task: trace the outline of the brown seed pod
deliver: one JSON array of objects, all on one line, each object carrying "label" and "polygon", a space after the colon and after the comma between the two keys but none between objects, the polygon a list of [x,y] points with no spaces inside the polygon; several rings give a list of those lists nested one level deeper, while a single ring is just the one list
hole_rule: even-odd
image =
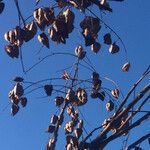
[{"label": "brown seed pod", "polygon": [[74,132],[75,136],[79,139],[81,136],[83,131],[82,128],[78,128],[74,130]]},{"label": "brown seed pod", "polygon": [[76,92],[77,98],[78,99],[75,103],[79,106],[86,104],[88,99],[87,98],[87,94],[85,90],[81,88],[78,88]]},{"label": "brown seed pod", "polygon": [[0,3],[0,15],[3,11],[5,6],[5,3],[1,2]]},{"label": "brown seed pod", "polygon": [[104,43],[108,45],[112,44],[111,34],[110,33],[106,33],[108,34],[105,34],[103,38],[104,38]]},{"label": "brown seed pod", "polygon": [[79,120],[78,124],[78,128],[81,128],[82,130],[83,126],[83,120]]},{"label": "brown seed pod", "polygon": [[69,89],[66,95],[65,101],[66,100],[69,102],[73,102],[77,99],[75,93],[72,89]]},{"label": "brown seed pod", "polygon": [[120,49],[119,46],[114,43],[112,44],[111,44],[109,48],[109,52],[112,54],[114,54],[120,51],[118,50]]},{"label": "brown seed pod", "polygon": [[51,120],[51,124],[56,124],[58,120],[58,116],[54,115],[52,115]]},{"label": "brown seed pod", "polygon": [[66,150],[73,150],[73,145],[70,143],[69,142],[66,146]]},{"label": "brown seed pod", "polygon": [[111,92],[112,96],[118,99],[119,97],[119,93],[120,93],[118,89],[113,89]]},{"label": "brown seed pod", "polygon": [[64,120],[64,116],[60,116],[62,117],[58,116],[58,124],[61,125],[62,125],[62,124]]},{"label": "brown seed pod", "polygon": [[12,116],[16,115],[17,114],[19,110],[19,106],[14,104],[12,104],[11,111]]},{"label": "brown seed pod", "polygon": [[36,36],[37,31],[37,27],[34,21],[31,22],[25,25],[24,30],[24,34],[23,38],[25,42],[27,42],[34,38],[35,34]]},{"label": "brown seed pod", "polygon": [[124,72],[128,72],[130,67],[130,63],[128,62],[124,64],[122,68],[123,73]]},{"label": "brown seed pod", "polygon": [[64,100],[64,98],[60,96],[57,96],[55,99],[55,105],[59,107],[60,106],[63,104]]},{"label": "brown seed pod", "polygon": [[70,78],[70,77],[67,71],[65,71],[61,77],[63,80],[69,80]]},{"label": "brown seed pod", "polygon": [[104,101],[105,97],[105,92],[103,91],[99,93],[98,94],[98,98],[103,101]]},{"label": "brown seed pod", "polygon": [[61,42],[59,35],[54,27],[52,27],[48,29],[48,32],[52,41],[59,43]]},{"label": "brown seed pod", "polygon": [[46,34],[44,32],[42,33],[39,35],[38,34],[38,39],[40,43],[41,43],[48,48],[49,48],[49,40]]},{"label": "brown seed pod", "polygon": [[55,126],[54,125],[50,125],[48,128],[47,132],[52,133],[55,131]]},{"label": "brown seed pod", "polygon": [[72,133],[74,129],[73,121],[71,121],[67,123],[66,124],[64,128],[66,134]]},{"label": "brown seed pod", "polygon": [[22,107],[26,107],[27,103],[27,98],[25,97],[21,97],[20,100]]},{"label": "brown seed pod", "polygon": [[75,52],[76,56],[80,59],[83,59],[85,57],[86,53],[83,49],[83,47],[81,45],[75,48]]},{"label": "brown seed pod", "polygon": [[21,85],[18,81],[14,87],[13,92],[14,90],[14,95],[15,95],[19,98],[24,94],[24,90],[22,85]]},{"label": "brown seed pod", "polygon": [[8,55],[12,58],[18,58],[19,56],[19,50],[18,46],[14,45],[7,45],[6,47],[5,45],[5,50]]},{"label": "brown seed pod", "polygon": [[50,139],[46,147],[46,150],[53,150],[55,146],[54,141],[54,139]]},{"label": "brown seed pod", "polygon": [[114,104],[111,100],[107,102],[106,106],[106,110],[109,112],[113,110],[114,108]]},{"label": "brown seed pod", "polygon": [[67,106],[67,111],[68,115],[74,114],[75,112],[73,106],[69,106],[68,108]]},{"label": "brown seed pod", "polygon": [[91,45],[91,49],[94,53],[98,53],[101,47],[101,44],[97,42],[95,42],[95,43]]},{"label": "brown seed pod", "polygon": [[44,90],[47,95],[47,96],[51,96],[53,90],[53,86],[51,85],[45,85],[44,88]]},{"label": "brown seed pod", "polygon": [[93,81],[97,81],[99,78],[99,74],[97,72],[93,72],[91,77]]}]

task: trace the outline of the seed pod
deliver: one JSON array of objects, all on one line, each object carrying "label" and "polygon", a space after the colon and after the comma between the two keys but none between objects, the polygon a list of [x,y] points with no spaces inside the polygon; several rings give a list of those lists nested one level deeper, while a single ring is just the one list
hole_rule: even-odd
[{"label": "seed pod", "polygon": [[105,34],[103,38],[104,38],[104,43],[108,45],[112,44],[111,34],[110,33],[106,33],[108,34]]},{"label": "seed pod", "polygon": [[79,139],[82,134],[83,131],[82,128],[78,128],[74,130],[74,132],[75,136]]},{"label": "seed pod", "polygon": [[39,35],[38,34],[38,39],[40,43],[41,43],[48,48],[49,48],[49,41],[47,36],[44,32],[42,33]]},{"label": "seed pod", "polygon": [[78,124],[78,128],[81,128],[82,130],[83,126],[83,120],[79,120]]},{"label": "seed pod", "polygon": [[73,150],[73,145],[70,143],[69,142],[66,146],[66,150]]},{"label": "seed pod", "polygon": [[19,56],[19,50],[18,46],[14,45],[7,45],[6,47],[5,45],[5,50],[8,55],[12,58],[18,58]]},{"label": "seed pod", "polygon": [[51,96],[53,90],[53,86],[51,85],[45,85],[44,87],[45,93],[48,95],[46,96]]},{"label": "seed pod", "polygon": [[47,132],[52,133],[55,131],[55,126],[54,125],[50,125],[48,128]]},{"label": "seed pod", "polygon": [[0,3],[0,15],[3,11],[5,6],[5,3],[1,2]]},{"label": "seed pod", "polygon": [[100,43],[96,42],[95,43],[91,45],[91,49],[94,53],[98,53],[101,47]]},{"label": "seed pod", "polygon": [[119,96],[119,90],[117,89],[113,89],[111,92],[112,96],[116,98],[117,100]]},{"label": "seed pod", "polygon": [[13,116],[17,114],[19,110],[19,106],[14,104],[13,104],[11,108],[11,112],[12,116]]},{"label": "seed pod", "polygon": [[66,95],[66,98],[65,99],[69,102],[73,102],[77,99],[76,98],[75,92],[71,89],[69,89]]},{"label": "seed pod", "polygon": [[93,72],[91,77],[93,81],[94,81],[99,79],[99,74],[97,72]]},{"label": "seed pod", "polygon": [[75,48],[75,53],[78,57],[79,59],[83,59],[85,57],[86,53],[83,49],[83,47],[81,45]]},{"label": "seed pod", "polygon": [[109,112],[113,110],[114,108],[114,103],[110,100],[111,101],[107,102],[106,106],[106,110]]},{"label": "seed pod", "polygon": [[87,94],[85,90],[80,88],[78,88],[76,92],[77,98],[78,98],[77,105],[80,106],[86,104],[88,99],[87,98]]},{"label": "seed pod", "polygon": [[16,82],[16,86],[15,84],[13,91],[14,89],[14,94],[19,98],[20,97],[24,94],[24,90],[22,85],[18,82],[17,84]]},{"label": "seed pod", "polygon": [[72,106],[68,106],[70,107],[67,107],[67,111],[68,115],[74,114],[75,112],[73,107]]},{"label": "seed pod", "polygon": [[66,134],[71,133],[72,133],[74,128],[73,123],[73,121],[71,121],[67,123],[66,124],[64,128]]},{"label": "seed pod", "polygon": [[62,124],[64,120],[64,116],[60,116],[62,117],[58,116],[58,124],[61,125],[62,125]]},{"label": "seed pod", "polygon": [[67,71],[65,71],[62,76],[61,78],[64,80],[69,80],[70,78],[70,77]]},{"label": "seed pod", "polygon": [[24,28],[24,37],[23,38],[25,42],[27,42],[31,40],[33,37],[34,39],[35,34],[36,36],[37,31],[37,27],[34,21],[31,22],[27,24],[26,25]]},{"label": "seed pod", "polygon": [[98,98],[98,91],[94,90],[92,90],[91,95],[90,94],[91,98],[95,99]]},{"label": "seed pod", "polygon": [[122,68],[122,71],[127,72],[128,72],[130,67],[130,63],[128,62],[124,64]]},{"label": "seed pod", "polygon": [[60,105],[64,102],[64,98],[60,96],[57,96],[55,99],[55,105],[59,107],[60,106],[62,106]]},{"label": "seed pod", "polygon": [[56,124],[58,120],[58,116],[54,115],[51,117],[51,124]]},{"label": "seed pod", "polygon": [[54,146],[55,148],[54,140],[55,139],[50,139],[46,147],[46,150],[54,150],[55,149]]},{"label": "seed pod", "polygon": [[27,103],[27,98],[25,97],[21,97],[20,100],[22,107],[26,107]]},{"label": "seed pod", "polygon": [[18,76],[14,78],[13,81],[18,82],[23,82],[24,79],[21,77]]},{"label": "seed pod", "polygon": [[111,54],[115,54],[115,53],[119,52],[119,48],[120,50],[119,46],[114,43],[110,45],[109,51]]}]

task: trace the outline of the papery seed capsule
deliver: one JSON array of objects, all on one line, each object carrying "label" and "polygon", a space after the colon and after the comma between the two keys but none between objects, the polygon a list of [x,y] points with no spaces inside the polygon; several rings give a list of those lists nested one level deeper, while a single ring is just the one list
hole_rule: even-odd
[{"label": "papery seed capsule", "polygon": [[113,110],[114,108],[114,103],[110,100],[111,101],[107,102],[106,106],[106,110],[109,112]]},{"label": "papery seed capsule", "polygon": [[112,34],[108,33],[106,34],[105,34],[103,38],[104,38],[104,43],[108,45],[112,44],[111,35]]},{"label": "papery seed capsule", "polygon": [[118,99],[119,95],[119,90],[117,89],[113,89],[111,92],[112,96]]},{"label": "papery seed capsule", "polygon": [[11,112],[12,116],[13,116],[17,114],[19,110],[19,106],[14,104],[13,104],[11,108]]},{"label": "papery seed capsule", "polygon": [[124,64],[122,68],[122,71],[127,72],[128,72],[130,67],[130,63],[128,62]]},{"label": "papery seed capsule", "polygon": [[91,49],[94,53],[98,53],[101,47],[100,43],[96,42],[95,43],[91,45]]},{"label": "papery seed capsule", "polygon": [[49,41],[47,36],[44,32],[42,33],[39,35],[38,34],[38,39],[40,43],[41,43],[48,48],[49,48]]},{"label": "papery seed capsule", "polygon": [[111,44],[109,48],[109,52],[112,54],[114,54],[120,51],[118,50],[120,49],[119,46],[114,43],[112,44]]},{"label": "papery seed capsule", "polygon": [[20,100],[22,107],[26,107],[27,103],[27,98],[25,97],[21,97]]},{"label": "papery seed capsule", "polygon": [[46,96],[51,96],[53,90],[53,86],[51,85],[45,85],[44,87],[45,93],[48,95]]}]

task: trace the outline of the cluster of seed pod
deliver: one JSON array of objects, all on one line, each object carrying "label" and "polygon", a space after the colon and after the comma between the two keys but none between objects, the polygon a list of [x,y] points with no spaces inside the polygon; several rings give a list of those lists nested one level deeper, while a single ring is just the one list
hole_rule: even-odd
[{"label": "cluster of seed pod", "polygon": [[93,72],[91,77],[92,79],[92,86],[91,97],[94,99],[98,98],[102,100],[103,102],[105,98],[105,92],[103,91],[99,91],[101,90],[101,86],[102,82],[99,78],[99,74],[97,72]]},{"label": "cluster of seed pod", "polygon": [[65,138],[71,137],[76,141],[75,144],[76,142],[75,146],[70,140],[68,141],[67,139],[67,143],[66,148],[68,150],[67,148],[71,146],[72,148],[74,147],[78,147],[78,141],[82,134],[83,130],[83,120],[79,120],[78,117],[78,111],[73,109],[75,108],[72,106],[68,106],[67,110],[67,114],[71,117],[71,121],[70,121],[67,123],[66,124],[64,128],[65,132],[67,135],[67,137]]},{"label": "cluster of seed pod", "polygon": [[74,27],[74,24],[73,26],[75,16],[73,12],[69,9],[66,10],[56,17],[55,17],[54,21],[52,25],[53,26],[49,28],[48,31],[49,34],[51,39],[53,40],[51,41],[54,41],[58,43],[64,43],[65,45],[66,41],[66,37],[67,39],[69,34],[70,33],[73,31]]},{"label": "cluster of seed pod", "polygon": [[88,16],[86,17],[81,21],[80,26],[82,29],[82,34],[84,38],[85,42],[85,46],[89,46],[95,43],[96,41],[96,39],[98,35],[99,30],[101,29],[100,20],[97,18],[91,17],[93,16]]},{"label": "cluster of seed pod", "polygon": [[12,104],[11,111],[11,113],[13,116],[16,115],[19,110],[20,106],[19,108],[19,103],[23,106],[21,107],[25,107],[27,104],[27,98],[25,97],[23,97],[24,91],[22,84],[20,82],[16,82],[15,86],[13,88],[9,93],[9,95],[8,95]]},{"label": "cluster of seed pod", "polygon": [[18,58],[19,54],[19,47],[24,43],[22,42],[27,42],[32,39],[36,35],[37,31],[37,27],[35,23],[36,22],[32,22],[27,24],[22,28],[21,29],[18,25],[16,28],[9,31],[4,34],[4,37],[7,42],[9,42],[9,45],[5,46],[5,50],[8,55],[13,58]]}]

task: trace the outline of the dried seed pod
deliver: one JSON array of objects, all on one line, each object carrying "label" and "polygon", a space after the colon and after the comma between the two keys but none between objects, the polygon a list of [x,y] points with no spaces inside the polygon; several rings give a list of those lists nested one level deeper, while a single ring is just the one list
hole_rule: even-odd
[{"label": "dried seed pod", "polygon": [[24,30],[24,34],[23,38],[25,42],[27,42],[31,40],[33,37],[34,39],[35,34],[36,36],[37,31],[37,27],[34,21],[31,22],[25,25]]},{"label": "dried seed pod", "polygon": [[45,85],[44,87],[45,93],[48,95],[46,96],[51,96],[53,89],[53,85]]},{"label": "dried seed pod", "polygon": [[66,150],[73,150],[73,145],[70,143],[69,142],[66,146]]},{"label": "dried seed pod", "polygon": [[128,72],[130,67],[130,63],[128,62],[124,64],[122,68],[122,71],[127,72]]},{"label": "dried seed pod", "polygon": [[94,53],[98,53],[101,47],[101,44],[97,42],[95,42],[95,43],[91,45],[91,49]]},{"label": "dried seed pod", "polygon": [[18,58],[19,56],[19,50],[18,46],[14,45],[7,45],[6,47],[5,45],[5,50],[8,55],[12,58]]},{"label": "dried seed pod", "polygon": [[81,88],[78,88],[76,92],[77,98],[78,98],[77,105],[80,106],[86,104],[88,99],[87,98],[87,94],[85,90]]},{"label": "dried seed pod", "polygon": [[5,6],[5,3],[1,2],[0,3],[0,15],[3,11]]},{"label": "dried seed pod", "polygon": [[59,107],[60,106],[62,106],[60,105],[64,102],[64,98],[60,96],[57,96],[55,99],[55,105]]},{"label": "dried seed pod", "polygon": [[66,134],[72,133],[74,129],[73,121],[71,121],[67,123],[66,124],[64,128]]},{"label": "dried seed pod", "polygon": [[111,54],[115,54],[115,53],[119,52],[119,48],[120,50],[119,46],[114,43],[110,45],[109,51]]},{"label": "dried seed pod", "polygon": [[51,40],[53,40],[55,42],[60,43],[61,40],[60,39],[58,32],[55,31],[57,30],[53,27],[52,27],[48,29],[48,32],[50,36]]},{"label": "dried seed pod", "polygon": [[74,132],[75,136],[79,139],[81,136],[83,131],[82,128],[78,128],[74,130]]},{"label": "dried seed pod", "polygon": [[54,150],[55,146],[54,141],[54,139],[50,139],[46,147],[46,150]]},{"label": "dried seed pod", "polygon": [[86,53],[83,49],[83,47],[81,45],[75,48],[75,53],[78,57],[79,59],[83,59],[85,57]]},{"label": "dried seed pod", "polygon": [[97,81],[99,78],[99,74],[97,72],[93,72],[91,77],[93,81]]},{"label": "dried seed pod", "polygon": [[63,80],[69,80],[70,78],[70,77],[67,71],[65,71],[61,77]]},{"label": "dried seed pod", "polygon": [[19,98],[24,94],[24,90],[22,85],[18,82],[17,81],[16,85],[15,85],[13,90],[15,95]]},{"label": "dried seed pod", "polygon": [[40,43],[41,43],[48,48],[49,48],[49,40],[46,34],[44,32],[42,33],[39,35],[38,34],[38,39]]},{"label": "dried seed pod", "polygon": [[64,120],[64,116],[58,116],[58,124],[61,125],[62,125],[62,124]]},{"label": "dried seed pod", "polygon": [[24,79],[21,77],[18,76],[14,78],[13,81],[18,82],[23,82]]},{"label": "dried seed pod", "polygon": [[14,104],[12,104],[11,111],[12,116],[16,115],[17,114],[19,110],[19,106]]},{"label": "dried seed pod", "polygon": [[113,89],[111,92],[112,96],[118,99],[119,97],[119,93],[120,93],[118,89]]},{"label": "dried seed pod", "polygon": [[52,133],[55,131],[55,126],[53,125],[49,125],[47,132]]},{"label": "dried seed pod", "polygon": [[27,98],[25,97],[21,97],[20,100],[22,107],[26,107],[27,103]]},{"label": "dried seed pod", "polygon": [[82,130],[83,126],[83,120],[79,120],[78,124],[78,128],[81,128]]},{"label": "dried seed pod", "polygon": [[95,99],[98,98],[98,91],[94,90],[92,90],[91,95],[90,93],[91,98]]},{"label": "dried seed pod", "polygon": [[66,95],[66,98],[65,99],[69,102],[73,102],[77,99],[76,98],[75,92],[71,89],[69,89]]},{"label": "dried seed pod", "polygon": [[67,111],[68,115],[74,114],[75,112],[73,106],[69,106],[68,108],[67,106]]},{"label": "dried seed pod", "polygon": [[106,33],[108,34],[105,34],[103,38],[104,38],[104,43],[108,45],[112,44],[111,34],[110,33]]},{"label": "dried seed pod", "polygon": [[65,21],[67,26],[67,30],[69,34],[70,33],[73,31],[74,27],[73,25],[75,17],[74,13],[69,9],[67,9],[67,10],[63,12],[64,17],[65,15]]},{"label": "dried seed pod", "polygon": [[106,106],[106,110],[109,112],[113,110],[114,108],[114,104],[111,100],[107,102]]},{"label": "dried seed pod", "polygon": [[58,116],[54,115],[52,115],[51,120],[51,124],[56,124],[58,120]]}]

